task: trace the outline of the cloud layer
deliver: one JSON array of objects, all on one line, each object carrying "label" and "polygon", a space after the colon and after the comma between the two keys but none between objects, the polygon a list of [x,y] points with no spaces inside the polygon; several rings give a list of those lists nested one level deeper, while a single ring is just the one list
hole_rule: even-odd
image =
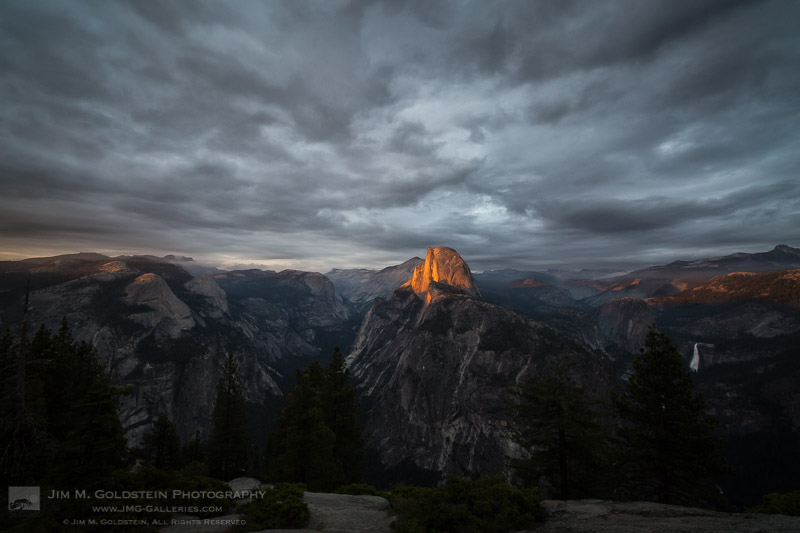
[{"label": "cloud layer", "polygon": [[0,251],[5,258],[78,250],[181,253],[218,263],[257,263],[321,270],[334,266],[382,266],[423,254],[427,246],[446,245],[457,248],[475,269],[659,261],[800,244],[800,5],[793,1],[491,2],[482,1],[328,2],[35,2],[10,0],[0,3]]}]

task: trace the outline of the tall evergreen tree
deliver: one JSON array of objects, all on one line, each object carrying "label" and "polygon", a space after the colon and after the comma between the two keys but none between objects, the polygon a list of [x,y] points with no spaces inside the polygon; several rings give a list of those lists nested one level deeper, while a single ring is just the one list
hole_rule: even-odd
[{"label": "tall evergreen tree", "polygon": [[35,374],[29,375],[28,370],[30,355],[30,349],[28,335],[28,321],[30,290],[30,277],[29,275],[24,300],[20,337],[16,342],[6,338],[5,346],[3,376],[14,376],[13,383],[4,379],[2,385],[2,396],[0,402],[2,417],[0,424],[0,462],[12,482],[20,483],[26,478],[30,478],[33,466],[42,462],[37,453],[45,449],[43,445],[44,429],[40,402],[41,396],[37,387],[39,377]]},{"label": "tall evergreen tree", "polygon": [[179,467],[180,451],[180,444],[175,425],[166,415],[162,413],[150,429],[144,434],[142,444],[142,449],[145,453],[149,462],[157,469],[175,469]]},{"label": "tall evergreen tree", "polygon": [[509,404],[513,421],[512,440],[521,446],[525,455],[521,458],[511,458],[510,464],[528,485],[538,484],[540,476],[544,476],[555,489],[558,498],[599,496],[606,439],[592,401],[581,386],[570,377],[569,370],[572,365],[566,358],[560,358],[550,374],[540,371],[527,382],[512,391],[512,398]]},{"label": "tall evergreen tree", "polygon": [[238,366],[232,354],[228,354],[220,377],[217,385],[215,406],[213,414],[213,429],[209,438],[209,466],[211,475],[224,480],[228,480],[241,476],[248,467],[248,439],[247,421],[244,396],[239,380]]},{"label": "tall evergreen tree", "polygon": [[619,420],[620,463],[626,476],[626,483],[633,497],[643,499],[652,499],[664,503],[693,503],[716,492],[713,485],[716,477],[728,471],[719,454],[719,442],[714,436],[717,420],[706,413],[707,407],[701,395],[696,393],[692,376],[669,338],[651,325],[640,355],[633,361],[633,370],[623,394],[612,398]]},{"label": "tall evergreen tree", "polygon": [[338,485],[353,483],[361,481],[364,464],[364,454],[363,449],[365,442],[363,426],[358,422],[358,406],[355,388],[350,382],[350,374],[345,364],[344,356],[338,347],[334,347],[333,358],[325,373],[322,394],[326,424],[335,436],[333,451],[334,457],[340,462],[342,469],[341,478],[337,481]]},{"label": "tall evergreen tree", "polygon": [[269,475],[277,481],[304,482],[313,490],[331,490],[341,485],[361,481],[363,466],[363,428],[357,421],[357,404],[355,390],[349,382],[349,372],[344,363],[344,358],[337,346],[330,366],[323,368],[316,360],[306,370],[297,370],[297,384],[287,395],[287,403],[282,411],[270,436],[269,451]]},{"label": "tall evergreen tree", "polygon": [[329,490],[336,487],[336,479],[341,475],[342,465],[334,456],[335,435],[327,425],[323,407],[324,399],[321,393],[324,372],[318,361],[314,361],[307,370],[297,370],[297,384],[287,395],[287,404],[280,414],[271,438],[270,449],[269,473],[275,480],[305,483],[312,490]]}]

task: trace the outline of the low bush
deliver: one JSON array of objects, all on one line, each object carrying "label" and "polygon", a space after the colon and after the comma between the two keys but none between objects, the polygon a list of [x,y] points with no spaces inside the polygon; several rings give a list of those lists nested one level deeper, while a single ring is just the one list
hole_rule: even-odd
[{"label": "low bush", "polygon": [[770,493],[763,496],[761,504],[745,510],[751,513],[774,514],[781,514],[791,516],[800,516],[800,489],[786,493]]},{"label": "low bush", "polygon": [[242,514],[246,524],[240,531],[257,531],[267,529],[294,528],[302,528],[307,524],[310,517],[308,506],[303,499],[303,494],[307,487],[303,484],[280,483],[271,489],[267,489],[264,497],[244,505],[239,510]]},{"label": "low bush", "polygon": [[391,497],[392,507],[399,516],[392,526],[397,532],[414,533],[431,531],[468,533],[473,532],[486,532],[497,533],[529,528],[539,519],[539,489],[522,489],[508,484],[501,475],[480,477],[476,479],[462,478],[450,478],[442,488],[404,487],[393,490]]},{"label": "low bush", "polygon": [[385,491],[379,491],[370,485],[363,483],[351,483],[353,484],[344,485],[334,490],[333,493],[337,494],[354,495],[366,495],[383,497],[388,499],[390,497],[390,493]]}]

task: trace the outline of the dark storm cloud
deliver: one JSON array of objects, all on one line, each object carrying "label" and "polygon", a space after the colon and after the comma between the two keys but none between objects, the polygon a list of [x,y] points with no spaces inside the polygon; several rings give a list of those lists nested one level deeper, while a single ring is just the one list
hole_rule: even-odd
[{"label": "dark storm cloud", "polygon": [[[760,186],[752,186],[724,197],[705,200],[654,198],[622,201],[618,200],[585,198],[578,202],[544,202],[535,209],[541,218],[554,228],[576,229],[583,232],[604,235],[616,233],[643,232],[697,224],[706,219],[718,219],[735,215],[752,210],[768,210],[783,203],[785,198],[800,198],[800,182],[786,182]],[[688,234],[692,228],[686,228]]]},{"label": "dark storm cloud", "polygon": [[176,252],[228,263],[279,260],[283,266],[324,269],[333,266],[377,266],[423,254],[427,246],[446,245],[457,248],[476,268],[549,264],[669,260],[711,253],[764,250],[780,242],[799,246],[800,190],[800,41],[796,30],[800,7],[791,1],[496,2],[352,1],[323,2],[0,2],[0,223],[3,254],[96,249],[105,251]]}]

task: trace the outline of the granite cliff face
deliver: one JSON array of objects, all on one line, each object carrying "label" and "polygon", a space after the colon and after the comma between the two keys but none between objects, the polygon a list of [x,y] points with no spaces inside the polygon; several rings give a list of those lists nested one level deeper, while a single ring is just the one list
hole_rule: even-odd
[{"label": "granite cliff face", "polygon": [[189,307],[173,293],[164,279],[154,273],[147,273],[141,275],[125,288],[124,303],[130,306],[144,306],[150,310],[128,315],[129,319],[148,328],[154,328],[159,339],[170,338],[177,338],[182,332],[191,330],[196,324]]},{"label": "granite cliff face", "polygon": [[352,311],[335,291],[332,283],[321,274],[290,270],[274,273],[256,270],[230,272],[216,275],[214,279],[227,295],[235,321],[249,339],[266,347],[272,361],[279,365],[284,361],[292,367],[289,373],[293,377],[293,368],[298,362],[317,357],[323,358],[331,352],[335,343],[349,344],[350,319]]},{"label": "granite cliff face", "polygon": [[321,274],[289,271],[276,274],[259,271],[231,272],[212,277],[194,277],[172,261],[146,257],[109,258],[98,254],[77,254],[69,256],[0,264],[0,325],[18,331],[26,280],[30,273],[31,287],[31,323],[57,329],[62,317],[66,317],[76,339],[93,343],[117,383],[130,386],[131,394],[121,396],[119,412],[130,445],[137,445],[143,433],[160,413],[166,413],[175,423],[184,442],[199,432],[201,437],[208,434],[217,378],[227,353],[233,353],[239,364],[247,401],[258,413],[275,407],[282,389],[294,377],[294,370],[316,357],[326,358],[337,341],[347,345],[352,335],[351,312],[328,280]]},{"label": "granite cliff face", "polygon": [[643,346],[650,325],[655,323],[655,312],[642,300],[631,298],[622,298],[609,301],[600,306],[593,314],[597,322],[598,331],[604,351],[614,358],[617,353],[623,353],[638,354],[638,350]]},{"label": "granite cliff face", "polygon": [[417,268],[411,281],[386,300],[377,299],[365,318],[347,361],[367,413],[368,447],[379,468],[389,472],[389,478],[406,481],[428,479],[425,475],[491,473],[504,468],[506,455],[516,453],[506,436],[508,421],[504,400],[507,390],[564,354],[574,361],[577,378],[594,392],[605,392],[610,378],[607,365],[586,350],[582,344],[570,341],[551,328],[511,310],[480,300],[467,266],[456,252],[448,248],[428,249],[425,264]]},{"label": "granite cliff face", "polygon": [[436,297],[443,294],[456,292],[479,298],[480,295],[469,268],[458,253],[453,249],[446,247],[438,247],[436,248],[428,248],[426,258],[424,263],[415,267],[412,277],[404,286],[408,286],[418,295],[423,296],[428,304]]}]

